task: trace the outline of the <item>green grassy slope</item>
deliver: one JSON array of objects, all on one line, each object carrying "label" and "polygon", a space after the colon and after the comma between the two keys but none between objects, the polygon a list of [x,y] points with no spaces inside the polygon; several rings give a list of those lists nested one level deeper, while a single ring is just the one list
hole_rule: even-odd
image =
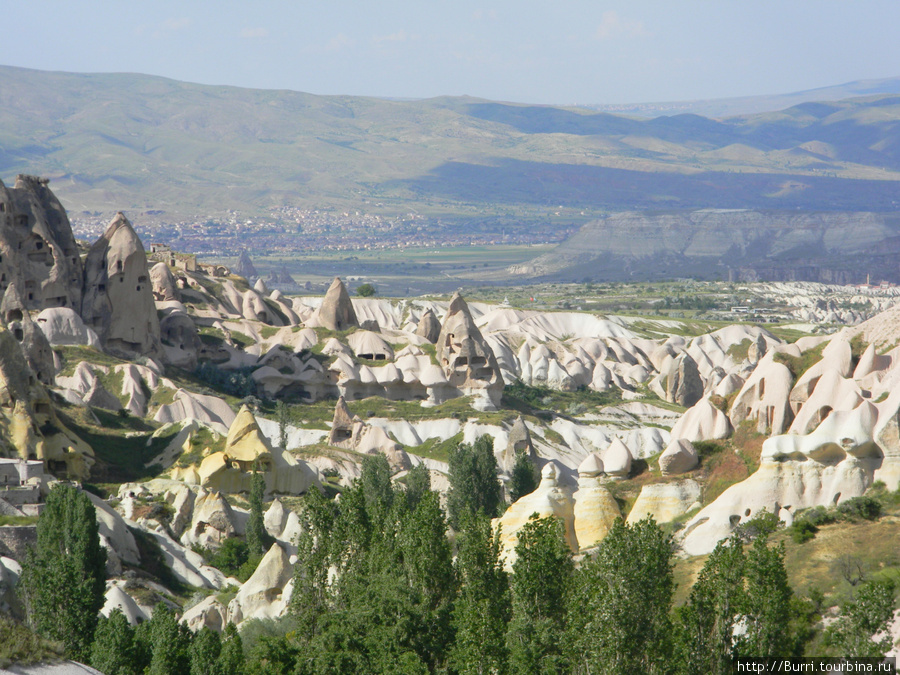
[{"label": "green grassy slope", "polygon": [[889,95],[823,104],[805,103],[785,111],[719,121],[688,114],[643,121],[578,109],[506,104],[466,98],[399,101],[199,85],[134,74],[69,74],[0,67],[0,176],[9,181],[19,171],[47,175],[70,211],[159,210],[171,215],[220,214],[231,208],[253,213],[277,205],[397,211],[412,208],[435,215],[470,213],[486,205],[506,207],[526,219],[546,216],[547,208],[573,204],[589,210],[696,206],[803,208],[827,198],[826,208],[874,210],[892,208],[900,175],[900,98]]}]

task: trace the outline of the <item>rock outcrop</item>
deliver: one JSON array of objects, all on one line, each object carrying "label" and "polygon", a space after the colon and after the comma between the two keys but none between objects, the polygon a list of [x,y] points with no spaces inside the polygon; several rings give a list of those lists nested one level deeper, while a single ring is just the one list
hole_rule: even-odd
[{"label": "rock outcrop", "polygon": [[264,476],[268,493],[300,494],[319,483],[318,472],[304,462],[296,460],[291,454],[280,448],[274,448],[261,431],[252,413],[245,405],[234,419],[227,437],[224,450],[206,455],[198,467],[172,470],[173,478],[198,481],[201,486],[209,490],[229,493],[250,492],[253,470],[258,471]]},{"label": "rock outcrop", "polygon": [[416,327],[416,335],[420,336],[433,344],[437,342],[441,331],[441,324],[432,310],[428,307],[422,314]]},{"label": "rock outcrop", "polygon": [[240,253],[234,269],[235,273],[249,280],[257,279],[260,276],[253,263],[247,250],[243,249]]},{"label": "rock outcrop", "polygon": [[666,381],[666,401],[690,408],[697,403],[703,395],[703,382],[696,361],[687,353],[683,353],[675,359]]},{"label": "rock outcrop", "polygon": [[466,302],[457,292],[451,299],[436,346],[437,357],[449,385],[463,395],[475,395],[474,403],[485,409],[495,409],[498,405],[504,384],[497,361],[493,352],[476,325]]},{"label": "rock outcrop", "polygon": [[0,181],[0,292],[5,291],[9,284],[16,283],[27,309],[38,310],[54,307],[66,307],[80,309],[82,302],[82,264],[66,212],[48,186],[48,180],[31,176],[19,175],[13,189],[8,189]]},{"label": "rock outcrop", "polygon": [[339,277],[335,277],[327,292],[323,301],[317,313],[317,319],[318,325],[330,330],[343,331],[353,328],[359,328],[359,323],[352,302],[345,286]]},{"label": "rock outcrop", "polygon": [[126,217],[120,212],[112,221],[106,231],[91,248],[86,261],[84,275],[84,296],[82,304],[82,318],[96,332],[105,350],[125,358],[134,358],[138,356],[161,357],[160,331],[144,247]]}]

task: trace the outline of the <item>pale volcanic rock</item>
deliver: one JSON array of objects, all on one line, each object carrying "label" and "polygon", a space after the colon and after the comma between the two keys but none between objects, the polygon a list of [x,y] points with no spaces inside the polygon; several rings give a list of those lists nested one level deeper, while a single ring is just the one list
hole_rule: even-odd
[{"label": "pale volcanic rock", "polygon": [[612,442],[601,454],[602,461],[605,473],[610,477],[619,478],[623,478],[627,477],[630,471],[633,457],[630,450],[621,439],[617,437]]},{"label": "pale volcanic rock", "polygon": [[501,517],[493,520],[495,530],[499,527],[501,543],[507,568],[511,568],[516,559],[515,550],[518,540],[517,532],[531,519],[533,514],[537,514],[538,518],[553,517],[560,518],[563,522],[566,541],[572,550],[578,550],[578,541],[574,527],[574,502],[569,490],[562,488],[558,485],[558,470],[554,463],[550,462],[543,467],[541,482],[536,490],[510,505]]},{"label": "pale volcanic rock", "polygon": [[225,436],[237,416],[230,407],[222,398],[193,393],[183,389],[178,389],[175,394],[175,399],[173,403],[160,406],[154,417],[155,421],[163,423],[174,423],[186,420],[195,419],[211,427]]},{"label": "pale volcanic rock", "polygon": [[187,313],[179,311],[172,311],[162,318],[160,322],[160,336],[164,359],[167,363],[192,372],[196,368],[199,355],[203,348],[196,325]]},{"label": "pale volcanic rock", "polygon": [[733,424],[738,425],[746,419],[755,420],[757,432],[764,433],[769,429],[773,433],[785,433],[794,417],[790,402],[792,377],[790,371],[785,365],[774,360],[774,352],[769,351],[762,359],[759,364],[746,381],[732,404],[730,415]]},{"label": "pale volcanic rock", "polygon": [[674,360],[666,380],[666,401],[690,408],[699,401],[703,394],[703,383],[697,363],[688,353],[683,353]]},{"label": "pale volcanic rock", "polygon": [[682,548],[689,555],[700,555],[711,552],[720,539],[729,537],[735,527],[764,509],[771,513],[779,512],[783,507],[795,511],[820,505],[829,506],[862,494],[871,483],[876,464],[873,460],[860,461],[855,458],[838,462],[822,463],[809,458],[804,461],[778,461],[769,456],[761,459],[760,468],[747,479],[730,487],[689,521],[682,532]]},{"label": "pale volcanic rock", "polygon": [[190,526],[186,528],[181,537],[181,543],[187,547],[198,545],[206,548],[217,549],[225,540],[237,534],[236,517],[232,508],[219,492],[208,492],[203,490],[194,499]]},{"label": "pale volcanic rock", "polygon": [[82,303],[82,316],[87,324],[96,331],[105,350],[127,358],[142,356],[161,358],[160,331],[145,252],[140,240],[125,216],[120,212],[112,221],[106,231],[91,248],[85,264],[84,297]]},{"label": "pale volcanic rock", "polygon": [[343,331],[352,328],[359,328],[359,323],[352,302],[345,286],[339,277],[335,277],[326,294],[324,299],[315,316],[315,324],[330,330]]},{"label": "pale volcanic rock", "polygon": [[380,361],[391,361],[394,357],[394,352],[390,345],[378,334],[374,332],[365,330],[360,330],[351,334],[347,339],[350,348],[357,357],[365,359]]},{"label": "pale volcanic rock", "polygon": [[14,188],[8,189],[0,181],[0,291],[5,290],[8,284],[15,283],[23,294],[24,306],[32,310],[40,310],[50,307],[67,307],[79,310],[82,300],[82,263],[66,212],[48,186],[48,180],[32,176],[18,175]]},{"label": "pale volcanic rock", "polygon": [[538,458],[534,447],[529,429],[521,415],[519,415],[510,429],[506,446],[499,459],[498,463],[502,471],[511,472],[517,457],[520,454],[525,454],[534,466]]},{"label": "pale volcanic rock", "polygon": [[95,332],[86,326],[80,315],[70,308],[49,308],[41,311],[35,319],[37,325],[45,335],[52,346],[83,345],[99,348],[101,343]]},{"label": "pale volcanic rock", "polygon": [[497,409],[504,384],[494,355],[477,327],[466,302],[456,292],[451,299],[436,346],[437,358],[450,385],[462,395],[475,395],[474,406],[486,409]]},{"label": "pale volcanic rock", "polygon": [[129,595],[118,585],[114,583],[109,585],[105,595],[105,601],[103,606],[99,612],[104,616],[109,617],[113,610],[119,609],[132,626],[135,626],[150,618],[138,605],[133,598]]},{"label": "pale volcanic rock", "polygon": [[235,418],[229,430],[224,450],[207,455],[196,469],[199,484],[207,489],[228,492],[250,492],[254,467],[264,476],[268,493],[275,492],[290,494],[300,494],[319,483],[318,472],[304,462],[298,460],[281,448],[274,448],[261,431],[252,413],[245,405]]},{"label": "pale volcanic rock", "polygon": [[86,479],[94,462],[93,450],[66,427],[56,415],[55,408],[46,389],[32,371],[14,334],[0,324],[0,456],[42,460],[45,464],[45,471],[58,477],[79,480]]},{"label": "pale volcanic rock", "polygon": [[102,384],[99,379],[95,379],[90,390],[84,395],[83,399],[86,404],[92,407],[99,408],[115,412],[122,409],[123,407],[119,399],[107,390]]},{"label": "pale volcanic rock", "polygon": [[427,340],[433,344],[437,342],[441,329],[441,325],[433,311],[429,308],[422,314],[416,327],[415,334]]},{"label": "pale volcanic rock", "polygon": [[179,621],[184,624],[195,633],[205,627],[221,633],[227,625],[228,609],[218,601],[214,594],[205,598],[201,602],[186,610]]},{"label": "pale volcanic rock", "polygon": [[692,470],[699,465],[699,457],[691,442],[684,438],[680,438],[672,441],[659,458],[659,466],[663,475],[670,475],[684,473]]},{"label": "pale volcanic rock", "polygon": [[158,262],[150,270],[150,278],[155,301],[181,301],[181,295],[175,278],[171,270],[167,264],[163,262]]},{"label": "pale volcanic rock", "polygon": [[598,453],[589,453],[579,465],[577,470],[580,477],[598,477],[604,473],[604,465]]},{"label": "pale volcanic rock", "polygon": [[587,466],[584,474],[579,470],[578,489],[573,496],[574,504],[573,511],[574,529],[578,550],[583,550],[597,545],[604,539],[615,522],[621,515],[618,505],[609,490],[601,484],[599,477],[594,471],[596,467]]},{"label": "pale volcanic rock", "polygon": [[242,249],[240,253],[234,269],[235,273],[248,279],[254,279],[260,276],[251,259],[249,253],[246,249]]},{"label": "pale volcanic rock", "polygon": [[671,439],[685,439],[691,442],[707,440],[714,440],[727,438],[733,432],[733,428],[727,415],[717,408],[707,399],[701,399],[698,403],[688,410],[671,429]]},{"label": "pale volcanic rock", "polygon": [[788,432],[795,434],[807,434],[814,430],[833,410],[852,410],[863,401],[862,391],[854,380],[842,377],[838,370],[824,370],[816,381],[815,386],[805,403],[798,411]]},{"label": "pale volcanic rock", "polygon": [[52,385],[55,377],[54,355],[50,344],[43,332],[35,325],[15,284],[11,283],[6,290],[0,305],[0,314],[14,336],[20,343],[26,359],[33,372],[44,385]]},{"label": "pale volcanic rock", "polygon": [[288,555],[282,547],[276,542],[263,557],[253,575],[243,584],[235,597],[228,606],[229,619],[237,624],[252,618],[273,619],[281,615],[287,608],[286,588],[292,577],[292,570]]},{"label": "pale volcanic rock", "polygon": [[84,492],[88,497],[95,508],[101,544],[106,548],[110,554],[107,566],[114,566],[120,561],[124,561],[132,565],[140,564],[140,555],[135,539],[121,515],[113,509],[103,500],[89,492]]},{"label": "pale volcanic rock", "polygon": [[700,485],[694,480],[687,479],[674,482],[644,485],[625,522],[633,524],[651,515],[657,523],[670,522],[699,506],[701,495]]}]

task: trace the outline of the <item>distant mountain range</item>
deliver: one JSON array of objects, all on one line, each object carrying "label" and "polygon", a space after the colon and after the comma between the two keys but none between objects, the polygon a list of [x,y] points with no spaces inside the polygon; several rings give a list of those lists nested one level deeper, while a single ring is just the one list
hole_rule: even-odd
[{"label": "distant mountain range", "polygon": [[852,84],[790,96],[792,101],[839,91],[875,94],[840,101],[802,102],[785,109],[717,120],[690,113],[644,119],[582,109],[505,103],[462,97],[402,101],[200,85],[135,74],[75,74],[0,67],[0,178],[9,182],[18,172],[47,176],[70,213],[127,211],[132,215],[164,221],[180,218],[215,217],[233,209],[252,216],[280,206],[391,213],[417,212],[443,227],[483,217],[502,217],[514,228],[559,217],[577,225],[609,212],[659,209],[734,208],[885,212],[895,210],[900,200],[900,96],[896,80]]},{"label": "distant mountain range", "polygon": [[832,102],[854,97],[900,94],[900,77],[854,81],[839,85],[817,88],[794,93],[685,101],[626,104],[607,104],[585,106],[591,109],[607,112],[648,117],[686,113],[718,118],[746,115],[785,109],[807,102]]}]

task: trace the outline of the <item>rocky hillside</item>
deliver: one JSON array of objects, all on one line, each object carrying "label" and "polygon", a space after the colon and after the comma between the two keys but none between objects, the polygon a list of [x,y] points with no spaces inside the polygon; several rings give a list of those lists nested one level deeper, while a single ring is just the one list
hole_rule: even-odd
[{"label": "rocky hillside", "polygon": [[[0,67],[0,172],[50,175],[72,210],[113,216],[108,205],[167,221],[226,217],[230,208],[249,214],[279,216],[268,209],[286,207],[393,214],[422,213],[441,229],[500,217],[506,230],[547,222],[570,224],[604,211],[670,208],[822,209],[848,211],[889,211],[896,208],[900,157],[897,96],[888,94],[823,103],[804,102],[781,111],[719,120],[686,113],[646,120],[570,108],[509,104],[462,97],[399,101],[197,85],[141,75],[49,73]],[[557,219],[559,208],[571,209]]]},{"label": "rocky hillside", "polygon": [[834,284],[864,283],[868,278],[900,282],[900,269],[895,261],[900,247],[900,220],[892,214],[827,212],[801,213],[785,211],[727,210],[706,209],[695,211],[634,212],[615,214],[587,224],[560,246],[528,263],[510,268],[512,274],[526,278],[607,281],[611,280],[691,278],[745,281],[809,281]]},{"label": "rocky hillside", "polygon": [[[147,255],[124,215],[115,216],[104,235],[81,255],[65,255],[66,223],[45,183],[24,178],[6,193],[10,223],[0,225],[0,234],[33,244],[4,248],[3,263],[12,279],[0,303],[0,423],[3,427],[0,468],[17,479],[0,494],[0,513],[21,527],[0,531],[0,603],[11,613],[21,609],[13,592],[31,526],[43,496],[61,479],[75,480],[90,491],[108,559],[105,615],[118,606],[133,624],[144,620],[159,600],[169,603],[191,629],[253,626],[252,619],[276,619],[287,613],[293,589],[300,516],[311,498],[321,505],[352,486],[366,457],[378,456],[397,487],[427,475],[432,487],[446,496],[455,447],[488,443],[506,499],[498,512],[503,559],[511,567],[521,529],[532,514],[560,517],[571,552],[582,555],[598,547],[619,517],[633,523],[649,515],[673,532],[686,556],[704,556],[749,519],[766,512],[786,526],[863,497],[869,490],[894,492],[900,484],[900,351],[900,310],[894,307],[855,327],[787,342],[759,326],[735,324],[692,336],[686,323],[574,312],[538,312],[453,298],[405,300],[351,298],[338,278],[323,297],[288,296],[169,251]],[[235,565],[234,548],[251,537],[254,498],[265,500],[266,554]],[[540,483],[511,499],[521,467]],[[55,274],[80,268],[61,303]],[[18,283],[33,294],[23,300]]]}]

